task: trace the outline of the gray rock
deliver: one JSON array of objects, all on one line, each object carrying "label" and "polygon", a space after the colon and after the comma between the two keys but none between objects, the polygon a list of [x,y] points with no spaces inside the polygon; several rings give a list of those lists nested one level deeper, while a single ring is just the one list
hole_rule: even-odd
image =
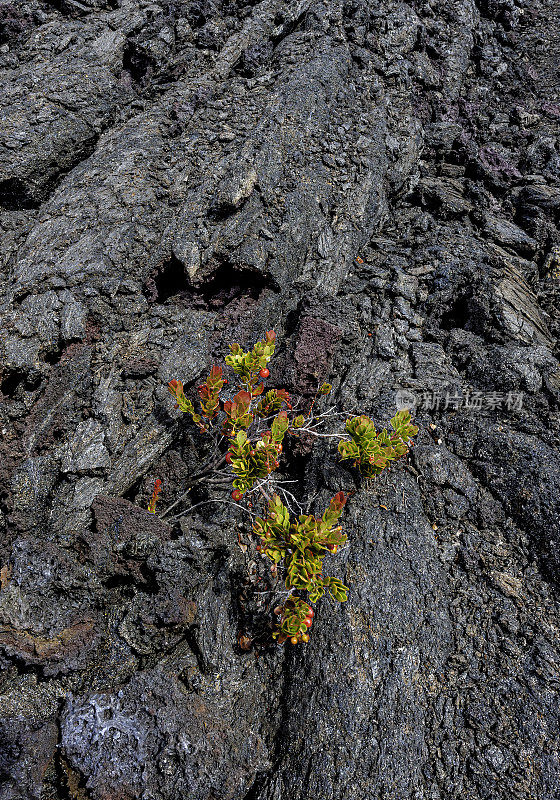
[{"label": "gray rock", "polygon": [[512,247],[513,249],[523,253],[527,252],[532,253],[536,250],[537,242],[529,236],[520,228],[507,220],[501,219],[488,214],[485,217],[485,225],[484,229],[488,236],[500,244]]},{"label": "gray rock", "polygon": [[[257,735],[249,732],[243,737],[233,731],[214,709],[197,699],[187,703],[188,696],[181,682],[157,670],[140,673],[115,695],[95,693],[80,697],[69,696],[62,724],[62,743],[72,762],[82,774],[88,774],[87,786],[93,797],[100,798],[111,792],[125,791],[169,798],[188,792],[194,800],[208,797],[210,792],[217,797],[232,798],[244,794],[251,785],[256,769],[267,766],[265,747]],[[149,757],[152,752],[158,752],[157,762]]]},{"label": "gray rock", "polygon": [[[558,637],[560,368],[558,361],[559,156],[555,19],[558,3],[535,0],[524,16],[513,3],[436,2],[427,4],[322,0],[222,2],[215,0],[12,0],[0,4],[0,271],[0,800],[65,797],[218,800],[362,800],[379,796],[399,800],[552,800],[559,795]],[[324,564],[350,588],[347,602],[318,601],[309,645],[278,647],[270,637],[284,580],[256,550],[249,514],[229,501],[229,479],[210,487],[192,476],[223,454],[175,407],[166,384],[179,379],[191,401],[212,363],[221,364],[231,342],[248,347],[273,328],[279,337],[268,386],[280,385],[305,412],[323,380],[334,388],[313,407],[345,410],[322,425],[325,438],[290,437],[279,464],[290,502],[319,515],[336,491],[351,493],[341,521],[349,542]],[[366,413],[383,429],[406,390],[420,431],[411,454],[370,483],[340,464],[332,437],[348,414]],[[154,514],[146,511],[157,479],[163,481]]]},{"label": "gray rock", "polygon": [[102,425],[93,419],[88,419],[78,425],[74,435],[68,444],[66,451],[63,455],[61,468],[64,473],[76,473],[93,470],[108,466],[110,462],[109,452],[104,445],[105,434]]}]

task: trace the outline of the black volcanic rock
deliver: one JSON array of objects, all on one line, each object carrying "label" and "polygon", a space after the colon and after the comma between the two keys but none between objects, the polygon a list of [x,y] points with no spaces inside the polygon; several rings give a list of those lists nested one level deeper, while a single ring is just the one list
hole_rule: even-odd
[{"label": "black volcanic rock", "polygon": [[[558,2],[294,0],[0,0],[0,327],[0,800],[285,800],[552,800],[559,796],[560,538],[560,216]],[[353,492],[341,520],[350,542],[327,564],[350,588],[346,604],[320,600],[308,646],[272,645],[272,610],[283,587],[255,548],[248,516],[223,500],[223,488],[184,490],[210,452],[204,439],[173,406],[166,383],[179,378],[189,397],[212,363],[222,361],[233,341],[248,347],[272,328],[279,338],[270,378],[309,405],[318,383],[332,383],[332,404],[387,425],[399,396],[407,396],[420,429],[412,455],[369,485],[340,465],[332,439],[287,443],[281,468],[296,497],[318,514],[336,491]],[[146,511],[156,477],[164,481],[155,516]]]}]

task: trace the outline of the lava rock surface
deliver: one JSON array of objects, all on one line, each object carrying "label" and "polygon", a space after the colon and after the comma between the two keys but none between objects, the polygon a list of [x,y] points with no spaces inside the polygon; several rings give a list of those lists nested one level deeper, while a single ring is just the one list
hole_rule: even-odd
[{"label": "lava rock surface", "polygon": [[[11,0],[0,0],[0,327],[0,800],[553,800],[560,795],[560,318],[560,78],[556,0]],[[336,491],[355,491],[341,518],[350,543],[328,560],[350,589],[347,603],[319,602],[309,645],[273,647],[270,626],[278,585],[255,549],[247,519],[215,488],[184,498],[184,485],[206,452],[204,440],[174,408],[165,384],[179,378],[188,393],[234,341],[249,347],[273,327],[279,339],[270,379],[307,400],[322,381],[333,383],[333,403],[387,425],[399,391],[411,399],[420,433],[410,457],[368,485],[342,466],[329,439],[294,446],[280,468],[317,514]],[[156,516],[146,510],[156,476],[164,485]]]}]

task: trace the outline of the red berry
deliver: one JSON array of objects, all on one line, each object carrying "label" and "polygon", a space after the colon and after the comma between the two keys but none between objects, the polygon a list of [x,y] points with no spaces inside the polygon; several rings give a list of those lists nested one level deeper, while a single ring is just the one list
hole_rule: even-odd
[{"label": "red berry", "polygon": [[228,452],[225,457],[225,459],[227,464],[231,464],[232,462],[232,458],[230,453]]},{"label": "red berry", "polygon": [[302,641],[306,643],[309,641],[309,635],[307,634],[302,634],[301,637]]},{"label": "red berry", "polygon": [[311,617],[306,617],[304,621],[304,623],[308,629],[313,623],[313,621]]},{"label": "red berry", "polygon": [[235,489],[232,493],[231,495],[234,501],[238,501],[242,498],[243,494],[240,489]]},{"label": "red berry", "polygon": [[270,371],[266,368],[262,368],[259,372],[259,376],[264,379],[268,378],[270,374]]},{"label": "red berry", "polygon": [[306,616],[312,618],[314,617],[314,610],[310,607],[308,611]]},{"label": "red berry", "polygon": [[296,636],[292,636],[290,640],[293,645],[294,643],[294,645],[298,643],[298,638]]}]

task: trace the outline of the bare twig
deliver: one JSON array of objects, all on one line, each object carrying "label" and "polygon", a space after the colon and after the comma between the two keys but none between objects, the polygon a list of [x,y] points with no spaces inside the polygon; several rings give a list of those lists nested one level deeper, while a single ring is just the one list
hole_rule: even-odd
[{"label": "bare twig", "polygon": [[220,503],[234,506],[240,509],[251,516],[252,518],[256,518],[255,514],[237,503],[231,501],[225,500],[213,499],[215,500],[208,500],[202,501],[196,504],[180,514],[171,517],[169,521],[176,520],[188,515],[194,510],[203,505],[213,503]]},{"label": "bare twig", "polygon": [[314,500],[318,497],[319,493],[319,491],[317,491],[309,500],[307,505],[306,512],[308,515],[310,512],[311,506]]},{"label": "bare twig", "polygon": [[303,432],[304,432],[316,437],[323,438],[329,438],[346,439],[346,436],[342,434],[328,434],[318,433],[312,428],[307,428],[303,427],[297,430]]},{"label": "bare twig", "polygon": [[160,515],[160,520],[164,517],[174,508],[182,501],[187,497],[193,487],[194,486],[190,486],[185,492]]},{"label": "bare twig", "polygon": [[271,594],[281,597],[286,597],[290,595],[294,589],[286,590],[280,592],[276,589],[271,590],[264,591],[258,592],[253,592],[253,596],[261,596]]},{"label": "bare twig", "polygon": [[212,486],[225,485],[231,483],[231,476],[225,475],[218,475],[214,477],[211,476],[205,480],[205,486]]},{"label": "bare twig", "polygon": [[288,499],[286,498],[291,497],[293,501],[297,507],[300,513],[303,513],[303,507],[294,495],[290,491],[285,489],[281,486],[278,486],[279,490],[283,495],[287,505],[291,513],[293,513],[293,510]]},{"label": "bare twig", "polygon": [[[208,462],[203,466],[202,470],[191,477],[189,485],[185,492],[160,515],[160,519],[164,517],[181,502],[186,499],[188,495],[195,486],[203,481],[207,476],[220,475],[219,468],[226,463],[224,456],[217,461],[213,460]],[[208,479],[204,482],[211,483]]]}]

